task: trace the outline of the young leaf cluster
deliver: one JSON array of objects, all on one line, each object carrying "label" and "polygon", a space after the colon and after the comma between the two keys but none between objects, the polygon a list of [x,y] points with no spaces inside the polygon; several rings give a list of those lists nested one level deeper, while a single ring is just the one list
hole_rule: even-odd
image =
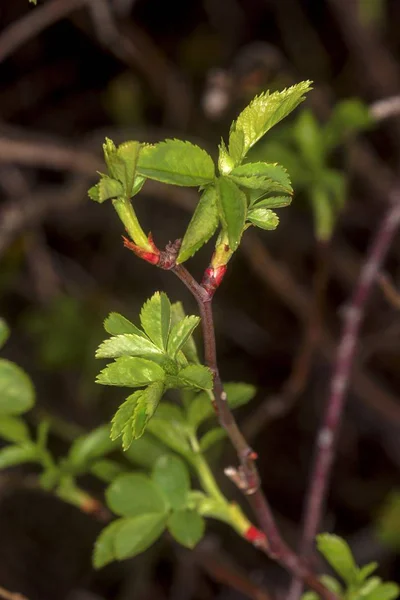
[{"label": "young leaf cluster", "polygon": [[[137,555],[154,543],[166,529],[178,543],[190,548],[194,547],[203,536],[205,527],[204,517],[219,519],[228,523],[242,534],[250,525],[237,506],[228,503],[220,492],[203,454],[221,438],[222,429],[218,427],[209,429],[199,437],[199,430],[210,418],[215,417],[207,392],[185,392],[184,408],[165,402],[161,404],[149,424],[145,434],[132,442],[126,454],[129,459],[140,466],[150,470],[150,476],[136,473],[120,475],[113,480],[106,493],[107,506],[120,518],[109,525],[103,530],[96,542],[93,559],[95,567],[99,568],[114,560],[120,560]],[[247,403],[253,397],[255,390],[251,385],[231,383],[225,386],[231,408]],[[203,491],[191,489],[191,481],[188,465],[197,473]]]},{"label": "young leaf cluster", "polygon": [[367,108],[358,100],[347,100],[338,104],[333,111],[329,120],[321,125],[310,110],[303,110],[291,125],[277,133],[274,139],[269,139],[264,142],[251,154],[251,158],[267,160],[272,157],[286,167],[297,190],[304,190],[310,201],[314,215],[316,239],[323,241],[329,240],[332,235],[338,215],[345,201],[347,182],[345,172],[331,166],[332,153],[352,136],[358,132],[371,128],[373,121]]},{"label": "young leaf cluster", "polygon": [[[372,575],[378,566],[376,562],[370,563],[362,567],[358,567],[347,543],[341,537],[331,534],[320,534],[317,538],[317,546],[319,551],[344,583],[339,582],[336,578],[326,575],[322,576],[321,580],[328,589],[336,594],[343,600],[395,600],[399,597],[400,589],[398,585],[393,582],[383,582],[380,577]],[[307,592],[302,596],[302,600],[320,600],[320,596],[314,592]]]},{"label": "young leaf cluster", "polygon": [[243,233],[247,227],[254,226],[267,230],[274,230],[280,221],[273,209],[290,205],[292,189],[289,177],[285,169],[277,164],[260,161],[253,163],[244,163],[248,151],[273,127],[297,107],[311,88],[310,82],[306,81],[279,92],[261,94],[252,101],[232,124],[227,147],[222,140],[219,150],[218,175],[212,157],[198,146],[187,141],[170,139],[151,145],[130,141],[117,147],[108,138],[103,147],[108,174],[101,174],[100,182],[89,190],[89,196],[98,203],[112,198],[115,207],[129,234],[137,246],[151,252],[151,243],[140,227],[129,199],[138,193],[147,178],[173,185],[199,188],[201,197],[183,238],[177,262],[182,263],[188,259],[220,229],[217,245],[227,247],[224,265],[239,245]]},{"label": "young leaf cluster", "polygon": [[98,376],[96,381],[101,384],[133,388],[142,388],[132,393],[120,407],[113,418],[111,433],[112,439],[122,438],[123,449],[128,449],[133,440],[141,436],[154,414],[165,391],[171,388],[201,390],[212,390],[212,377],[209,369],[199,364],[196,350],[191,336],[200,319],[195,316],[185,316],[180,303],[172,305],[165,293],[156,292],[143,306],[140,315],[141,329],[117,313],[111,313],[104,325],[107,332],[112,336],[101,344],[96,353],[96,358],[110,358],[114,359]]}]

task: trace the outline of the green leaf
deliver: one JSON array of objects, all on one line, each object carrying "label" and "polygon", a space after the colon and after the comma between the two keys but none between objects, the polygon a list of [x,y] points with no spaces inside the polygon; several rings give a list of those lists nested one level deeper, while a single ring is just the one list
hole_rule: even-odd
[{"label": "green leaf", "polygon": [[120,407],[116,413],[112,421],[111,437],[114,440],[122,435],[123,441],[123,449],[127,450],[134,440],[142,436],[147,425],[154,413],[162,396],[164,390],[164,386],[162,382],[155,382],[143,390],[138,391],[131,395]]},{"label": "green leaf", "polygon": [[357,578],[360,583],[366,580],[378,567],[378,563],[376,562],[372,562],[359,568],[358,575],[357,573]]},{"label": "green leaf", "polygon": [[142,474],[135,473],[133,474],[124,474],[116,478],[106,490],[106,500],[108,506],[115,514],[126,517],[134,517],[146,514],[164,514],[168,508],[166,501],[163,494],[155,483],[148,477]]},{"label": "green leaf", "polygon": [[99,347],[96,352],[96,358],[114,358],[126,355],[127,356],[139,356],[150,359],[163,356],[163,352],[148,339],[135,334],[125,334],[116,336],[104,341]]},{"label": "green leaf", "polygon": [[167,454],[158,459],[153,468],[152,475],[152,479],[163,492],[166,497],[171,508],[175,510],[181,509],[186,505],[190,486],[190,479],[188,470],[185,463],[178,457],[171,454]]},{"label": "green leaf", "polygon": [[115,543],[116,556],[119,561],[139,554],[148,548],[158,539],[165,529],[166,519],[165,515],[155,514],[147,514],[137,517],[123,520],[122,526],[118,528]]},{"label": "green leaf", "polygon": [[188,439],[187,427],[184,418],[183,414],[180,408],[169,403],[163,402],[159,407],[153,418],[148,425],[148,431],[170,448],[185,456],[190,456],[192,452]]},{"label": "green leaf", "polygon": [[164,370],[156,363],[146,359],[138,357],[130,357],[124,356],[117,359],[100,372],[96,379],[97,383],[105,385],[112,385],[126,387],[141,387],[156,381],[163,381],[165,376]]},{"label": "green leaf", "polygon": [[288,173],[282,166],[275,163],[258,162],[254,162],[240,165],[231,171],[230,176],[236,183],[252,189],[262,190],[266,192],[292,194],[293,191]]},{"label": "green leaf", "polygon": [[339,581],[333,577],[329,575],[322,575],[319,579],[327,589],[333,592],[339,596],[340,597],[343,593],[343,589]]},{"label": "green leaf", "polygon": [[124,188],[120,182],[107,176],[102,176],[99,183],[96,185],[98,196],[98,202],[101,203],[112,198],[121,197],[124,193]]},{"label": "green leaf", "polygon": [[108,424],[99,427],[75,440],[70,449],[68,456],[68,463],[69,467],[76,471],[84,470],[91,462],[109,453],[115,449],[115,445],[110,438],[110,427]]},{"label": "green leaf", "polygon": [[329,120],[324,129],[323,134],[324,143],[327,150],[330,151],[347,140],[351,136],[359,132],[372,129],[375,124],[375,121],[367,105],[358,99],[350,99],[337,103]]},{"label": "green leaf", "polygon": [[208,431],[201,437],[200,442],[200,448],[201,452],[205,452],[216,443],[226,438],[226,433],[224,429],[217,427],[219,428],[214,428]]},{"label": "green leaf", "polygon": [[237,249],[242,235],[245,223],[247,207],[246,196],[232,180],[222,177],[217,180],[217,189],[218,203],[221,220],[223,227],[226,231],[228,236],[230,248],[233,252]]},{"label": "green leaf", "polygon": [[[196,345],[192,336],[190,336],[182,348],[182,351],[187,359],[191,362],[199,363]],[[171,305],[171,323],[173,327],[178,323],[183,320],[186,316],[181,302],[177,302]]]},{"label": "green leaf", "polygon": [[284,118],[298,106],[304,100],[304,96],[311,88],[311,81],[305,81],[280,92],[275,92],[270,95],[268,91],[257,96],[253,100],[242,112],[232,125],[229,140],[229,154],[234,161],[235,165],[239,165],[250,148],[270,129]]},{"label": "green leaf", "polygon": [[107,332],[112,335],[128,334],[132,334],[137,335],[146,339],[146,336],[143,332],[127,319],[118,313],[111,312],[104,322],[104,327]]},{"label": "green leaf", "polygon": [[264,208],[259,208],[257,204],[256,207],[249,210],[248,215],[248,220],[254,225],[265,230],[272,230],[276,229],[279,223],[279,218],[274,211]]},{"label": "green leaf", "polygon": [[196,389],[208,390],[212,389],[213,383],[211,371],[206,367],[202,365],[189,365],[189,366],[179,371],[178,377],[185,387],[188,387]]},{"label": "green leaf", "polygon": [[7,415],[18,415],[27,411],[33,406],[35,399],[34,389],[31,381],[27,374],[16,364],[5,359],[0,359],[0,416]]},{"label": "green leaf", "polygon": [[292,198],[289,196],[274,196],[276,197],[261,198],[254,201],[253,208],[281,208],[290,205]]},{"label": "green leaf", "polygon": [[182,545],[190,549],[194,548],[204,535],[205,527],[204,519],[197,513],[191,510],[182,510],[174,512],[169,518],[167,525],[169,531],[176,541]]},{"label": "green leaf", "polygon": [[201,148],[188,142],[175,139],[169,139],[160,143],[142,148],[137,165],[137,169],[140,174],[150,179],[154,179],[162,182],[182,186],[201,186],[212,182],[215,174],[213,161],[209,155]]},{"label": "green leaf", "polygon": [[208,186],[203,192],[183,238],[180,250],[177,259],[177,263],[179,264],[185,261],[195,254],[211,237],[214,233],[218,225],[217,195],[215,186]]},{"label": "green leaf", "polygon": [[22,442],[26,442],[30,440],[30,435],[29,430],[27,426],[23,420],[17,417],[7,416],[0,416],[0,437],[8,441],[19,443]]},{"label": "green leaf", "polygon": [[128,460],[134,464],[150,469],[151,469],[159,457],[164,455],[166,451],[166,447],[157,440],[151,435],[146,432],[140,438],[133,441],[130,447],[126,450],[125,455]]},{"label": "green leaf", "polygon": [[4,346],[9,337],[10,333],[9,327],[8,326],[6,322],[3,318],[0,318],[0,349]]},{"label": "green leaf", "polygon": [[319,595],[312,591],[307,591],[301,596],[301,600],[321,600]]},{"label": "green leaf", "polygon": [[141,310],[140,317],[141,323],[144,330],[148,336],[159,349],[165,350],[167,346],[167,342],[171,324],[171,307],[169,299],[165,293],[156,292],[143,306]]},{"label": "green leaf", "polygon": [[37,462],[38,460],[37,447],[33,444],[25,444],[22,446],[8,446],[0,450],[0,469],[2,469],[20,464],[32,462]]},{"label": "green leaf", "polygon": [[395,600],[399,597],[400,591],[400,587],[396,583],[392,582],[386,582],[388,583],[383,583],[367,594],[362,596],[362,600]]},{"label": "green leaf", "polygon": [[136,183],[136,170],[139,153],[141,145],[138,141],[128,141],[119,145],[117,149],[117,156],[122,162],[125,169],[123,177],[121,180],[128,195],[130,197],[137,193],[136,187],[139,186],[139,190],[143,184],[142,178],[138,178],[140,182]]},{"label": "green leaf", "polygon": [[[199,393],[193,401],[189,404],[187,414],[188,421],[191,426],[196,429],[206,420],[211,417],[216,415],[207,393]],[[233,409],[243,405],[250,401],[256,395],[256,388],[250,384],[231,382],[224,384],[224,389],[227,395],[227,399],[229,406]]]},{"label": "green leaf", "polygon": [[229,175],[234,167],[234,160],[230,157],[224,141],[225,140],[221,139],[221,144],[219,145],[219,149],[218,168],[221,175]]},{"label": "green leaf", "polygon": [[90,470],[91,473],[103,482],[110,483],[118,476],[126,473],[126,468],[115,461],[107,459],[104,459],[97,461],[91,465]]},{"label": "green leaf", "polygon": [[95,543],[93,555],[93,565],[95,569],[99,569],[103,567],[116,559],[116,551],[115,547],[116,541],[116,534],[125,521],[124,519],[118,519],[110,524],[102,530]]},{"label": "green leaf", "polygon": [[332,236],[336,220],[333,206],[327,190],[320,185],[314,185],[309,191],[312,204],[314,220],[315,234],[317,239],[321,241],[328,241]]},{"label": "green leaf", "polygon": [[343,539],[336,535],[332,534],[321,534],[317,536],[317,546],[319,551],[331,566],[343,579],[348,584],[350,584],[356,580],[358,570],[349,546]]},{"label": "green leaf", "polygon": [[200,318],[196,316],[186,316],[183,320],[176,324],[172,327],[168,342],[167,351],[172,358],[176,358],[178,351],[182,349],[192,334],[194,330],[200,322]]},{"label": "green leaf", "polygon": [[323,169],[325,161],[325,153],[324,142],[322,133],[322,129],[313,114],[310,110],[303,110],[295,122],[293,129],[293,133],[298,147],[303,159],[313,172],[318,172]]}]

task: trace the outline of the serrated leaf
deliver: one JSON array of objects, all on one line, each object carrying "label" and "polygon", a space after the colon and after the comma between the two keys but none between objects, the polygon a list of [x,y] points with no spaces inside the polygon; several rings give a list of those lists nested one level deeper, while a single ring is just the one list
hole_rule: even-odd
[{"label": "serrated leaf", "polygon": [[135,439],[139,438],[143,435],[146,425],[153,415],[163,394],[164,386],[162,382],[155,382],[143,390],[138,391],[131,395],[119,408],[112,420],[111,438],[114,440],[122,435],[123,449],[127,450]]},{"label": "serrated leaf", "polygon": [[146,338],[146,335],[137,327],[127,319],[118,313],[112,311],[104,322],[104,328],[109,335],[132,334]]},{"label": "serrated leaf", "polygon": [[215,186],[208,186],[203,192],[183,238],[180,250],[177,259],[177,263],[179,264],[185,261],[195,254],[211,237],[214,233],[218,225],[218,219],[217,196]]},{"label": "serrated leaf", "polygon": [[137,357],[128,357],[124,356],[117,359],[100,372],[96,379],[96,382],[103,385],[112,385],[126,387],[140,387],[145,386],[156,381],[163,381],[165,376],[164,370],[156,363],[146,359]]},{"label": "serrated leaf", "polygon": [[171,323],[171,307],[169,299],[165,293],[156,292],[150,299],[146,301],[141,310],[140,319],[143,329],[156,346],[162,350],[166,350]]},{"label": "serrated leaf", "polygon": [[145,337],[134,334],[123,334],[121,335],[115,336],[101,343],[96,352],[96,358],[115,358],[126,355],[127,356],[138,356],[150,359],[163,356],[163,351],[161,350]]},{"label": "serrated leaf", "polygon": [[97,184],[89,188],[88,193],[89,198],[94,201],[100,203],[100,197],[99,184]]},{"label": "serrated leaf", "polygon": [[160,443],[157,439],[146,431],[140,438],[133,441],[130,447],[126,450],[125,455],[126,458],[135,465],[138,465],[147,469],[151,469],[159,457],[163,456],[168,451],[164,444]]},{"label": "serrated leaf", "polygon": [[[196,429],[206,420],[211,417],[216,415],[207,393],[199,393],[193,401],[189,405],[187,411],[187,416],[189,424]],[[243,405],[250,401],[255,396],[256,388],[250,384],[231,382],[224,384],[224,389],[227,395],[227,400],[230,408],[234,409]]]},{"label": "serrated leaf", "polygon": [[145,428],[157,409],[160,400],[164,390],[164,386],[162,382],[155,382],[147,387],[139,396],[133,413],[132,422],[133,439],[137,439],[143,435]]},{"label": "serrated leaf", "polygon": [[224,141],[222,138],[219,148],[218,168],[221,175],[227,175],[231,172],[235,165],[233,159],[230,157]]},{"label": "serrated leaf", "polygon": [[291,204],[292,200],[291,196],[279,196],[275,197],[271,197],[258,199],[254,202],[253,208],[268,208],[270,209],[275,208],[280,208],[288,206]]},{"label": "serrated leaf", "polygon": [[102,203],[109,199],[118,197],[124,195],[124,188],[120,182],[110,177],[106,176],[102,176],[99,183],[96,187],[98,192],[98,202]]},{"label": "serrated leaf", "polygon": [[0,349],[4,346],[9,337],[10,333],[9,327],[8,326],[6,322],[3,318],[0,318]]},{"label": "serrated leaf", "polygon": [[168,341],[167,352],[172,358],[176,358],[178,351],[182,349],[192,334],[194,330],[200,322],[200,318],[196,316],[187,316],[181,321],[177,323],[172,327]]},{"label": "serrated leaf", "polygon": [[110,438],[110,426],[108,424],[99,427],[88,433],[76,439],[73,443],[70,449],[67,460],[70,469],[78,472],[85,469],[93,461],[109,453],[115,449],[115,445]]},{"label": "serrated leaf", "polygon": [[201,452],[205,452],[216,443],[226,438],[226,433],[224,429],[217,427],[219,428],[214,428],[206,432],[201,438],[199,443]]},{"label": "serrated leaf", "polygon": [[25,444],[21,446],[8,446],[4,448],[0,449],[0,469],[2,469],[21,464],[38,461],[38,455],[36,446],[33,444]]},{"label": "serrated leaf", "polygon": [[186,386],[197,389],[209,390],[212,389],[213,383],[211,371],[206,367],[202,365],[189,365],[189,366],[181,370],[178,375],[180,381]]},{"label": "serrated leaf", "polygon": [[233,181],[227,178],[223,177],[217,180],[217,194],[219,211],[222,224],[227,233],[231,250],[235,251],[239,244],[243,231],[245,223],[247,207],[246,196]]},{"label": "serrated leaf", "polygon": [[358,569],[356,565],[351,551],[347,543],[341,538],[333,534],[321,534],[317,536],[317,546],[319,551],[331,566],[343,579],[348,584],[350,584],[356,580]]},{"label": "serrated leaf", "polygon": [[163,492],[168,501],[170,508],[177,510],[182,508],[186,505],[190,486],[190,479],[189,472],[184,462],[178,457],[170,453],[159,458],[155,464],[152,471],[152,479]]},{"label": "serrated leaf", "polygon": [[18,366],[14,363],[5,359],[0,359],[0,416],[7,415],[18,415],[27,411],[33,406],[35,399],[34,389],[31,381],[28,375]]},{"label": "serrated leaf", "polygon": [[[192,336],[190,336],[182,348],[182,351],[187,359],[191,362],[199,363],[196,345],[194,340]],[[186,315],[181,302],[177,302],[171,305],[171,323],[173,327],[179,322],[184,319]]]},{"label": "serrated leaf", "polygon": [[99,569],[112,562],[117,559],[116,558],[115,544],[117,532],[125,520],[123,519],[118,519],[107,526],[103,529],[98,537],[97,537],[94,548],[92,561],[95,569]]},{"label": "serrated leaf", "polygon": [[182,545],[190,549],[194,548],[204,535],[205,527],[204,519],[197,513],[191,510],[182,510],[174,512],[169,518],[167,525],[169,531],[176,541]]},{"label": "serrated leaf", "polygon": [[17,417],[7,416],[0,416],[0,437],[8,441],[19,443],[22,442],[26,442],[30,440],[30,435],[29,430],[27,426],[23,420]]},{"label": "serrated leaf", "polygon": [[188,142],[175,139],[170,139],[151,146],[146,146],[141,150],[138,161],[137,166],[138,173],[148,178],[171,184],[182,186],[192,186],[196,187],[209,184],[213,181],[215,172],[213,162],[210,156],[201,148]]},{"label": "serrated leaf", "polygon": [[298,106],[304,100],[304,96],[311,88],[311,81],[305,81],[279,92],[275,92],[271,94],[268,91],[257,96],[253,100],[242,112],[232,125],[229,140],[229,154],[234,161],[235,165],[239,165],[250,148],[270,129],[284,118]]},{"label": "serrated leaf", "polygon": [[93,463],[90,468],[90,472],[95,476],[102,481],[106,483],[111,483],[116,477],[126,473],[127,469],[122,465],[115,461],[107,459],[102,459]]},{"label": "serrated leaf", "polygon": [[131,474],[123,474],[115,479],[106,490],[106,497],[107,505],[115,514],[126,517],[134,517],[146,514],[163,514],[167,511],[168,507],[164,496],[157,485],[148,477],[142,474],[136,473]]},{"label": "serrated leaf", "polygon": [[[124,178],[123,176],[122,182],[129,197],[133,196],[139,190],[135,190],[136,168],[141,144],[136,141],[128,141],[119,145],[117,149],[117,155],[124,165],[125,169]],[[139,189],[142,187],[143,183],[142,177],[138,183]]]},{"label": "serrated leaf", "polygon": [[275,193],[283,193],[292,194],[293,190],[291,184],[289,175],[284,167],[275,163],[259,162],[253,162],[240,165],[231,171],[230,176],[235,182],[247,187]]},{"label": "serrated leaf", "polygon": [[261,207],[261,208],[256,205],[256,207],[249,210],[247,218],[254,225],[265,230],[272,230],[276,229],[279,223],[279,218],[274,211]]},{"label": "serrated leaf", "polygon": [[137,517],[123,520],[123,524],[117,531],[115,546],[116,556],[119,561],[139,554],[151,546],[160,536],[165,529],[166,519],[165,515],[147,514]]},{"label": "serrated leaf", "polygon": [[114,440],[123,435],[126,428],[128,431],[127,436],[133,439],[132,427],[131,426],[131,421],[137,401],[143,390],[139,390],[130,395],[123,404],[121,404],[112,419],[111,434],[111,439]]},{"label": "serrated leaf", "polygon": [[160,406],[148,425],[148,431],[167,446],[177,452],[185,456],[191,455],[192,451],[188,439],[188,435],[187,428],[182,411],[178,407],[168,403],[163,402]]}]

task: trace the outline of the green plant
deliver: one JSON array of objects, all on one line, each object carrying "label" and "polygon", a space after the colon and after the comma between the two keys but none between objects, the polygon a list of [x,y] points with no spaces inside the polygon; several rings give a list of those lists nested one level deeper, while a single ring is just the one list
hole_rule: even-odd
[{"label": "green plant", "polygon": [[374,119],[367,106],[357,99],[348,99],[337,104],[326,123],[321,124],[310,109],[303,110],[291,124],[281,127],[272,138],[267,139],[257,146],[251,154],[251,158],[257,160],[269,160],[273,157],[287,168],[297,192],[303,192],[311,206],[314,217],[314,227],[316,239],[321,242],[329,241],[333,233],[337,219],[345,203],[348,184],[348,176],[344,170],[334,167],[334,154],[338,147],[346,143],[357,133],[374,127]]},{"label": "green plant", "polygon": [[[303,82],[286,90],[256,97],[231,126],[228,143],[220,141],[217,174],[212,158],[201,148],[185,141],[169,140],[152,145],[129,141],[117,147],[108,138],[103,147],[108,174],[100,174],[100,182],[89,190],[89,197],[98,202],[111,201],[130,239],[124,237],[124,245],[145,261],[175,274],[192,293],[198,304],[200,316],[186,316],[181,302],[171,303],[164,292],[156,292],[142,307],[139,326],[114,311],[106,318],[104,327],[109,336],[97,349],[96,358],[110,360],[97,377],[98,384],[133,389],[118,408],[111,422],[75,439],[65,457],[54,458],[47,447],[48,423],[41,424],[33,437],[19,415],[33,406],[33,386],[25,373],[7,361],[0,362],[0,415],[0,435],[13,444],[0,450],[0,467],[32,462],[41,465],[40,485],[81,508],[109,517],[100,504],[80,487],[80,476],[90,473],[108,484],[105,496],[107,507],[117,518],[105,527],[96,542],[93,559],[95,567],[137,555],[156,541],[165,530],[182,545],[193,548],[203,536],[207,518],[220,520],[235,530],[239,535],[276,560],[314,591],[304,594],[303,599],[375,600],[374,592],[379,590],[383,600],[393,600],[398,593],[397,586],[369,577],[373,569],[371,565],[358,569],[345,542],[334,536],[323,535],[318,538],[318,548],[346,583],[346,590],[330,576],[318,577],[306,562],[289,548],[281,537],[263,492],[255,463],[257,455],[248,445],[238,427],[231,411],[251,400],[255,393],[254,386],[242,383],[222,383],[218,370],[212,309],[212,299],[246,230],[252,226],[267,230],[275,230],[279,221],[274,209],[289,205],[293,192],[289,176],[282,166],[262,160],[247,162],[247,154],[264,135],[301,103],[310,88],[310,82]],[[199,188],[200,199],[183,237],[160,251],[151,235],[143,231],[131,201],[140,191],[148,178],[168,184]],[[208,460],[207,451],[227,435],[237,451],[239,466],[225,469],[226,474],[246,496],[261,528],[253,525],[239,506],[227,499],[219,487]],[[216,234],[215,247],[201,284],[182,265]],[[200,324],[203,332],[204,364],[200,360],[193,333]],[[0,327],[0,339],[4,341],[9,333],[3,322]],[[129,461],[141,468],[132,472]]]}]

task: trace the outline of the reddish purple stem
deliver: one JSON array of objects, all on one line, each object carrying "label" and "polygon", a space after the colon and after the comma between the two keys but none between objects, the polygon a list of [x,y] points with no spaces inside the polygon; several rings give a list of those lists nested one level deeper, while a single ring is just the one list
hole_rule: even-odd
[{"label": "reddish purple stem", "polygon": [[[313,553],[314,541],[320,524],[333,463],[338,435],[358,339],[361,324],[364,314],[365,308],[371,289],[389,249],[395,233],[400,223],[400,189],[396,189],[392,194],[391,203],[375,235],[367,255],[349,304],[345,312],[341,338],[337,351],[336,357],[325,414],[316,439],[315,458],[304,509],[304,520],[302,537],[300,547],[300,556],[308,560]],[[301,595],[303,586],[301,581],[294,579],[287,600],[298,600]]]}]

